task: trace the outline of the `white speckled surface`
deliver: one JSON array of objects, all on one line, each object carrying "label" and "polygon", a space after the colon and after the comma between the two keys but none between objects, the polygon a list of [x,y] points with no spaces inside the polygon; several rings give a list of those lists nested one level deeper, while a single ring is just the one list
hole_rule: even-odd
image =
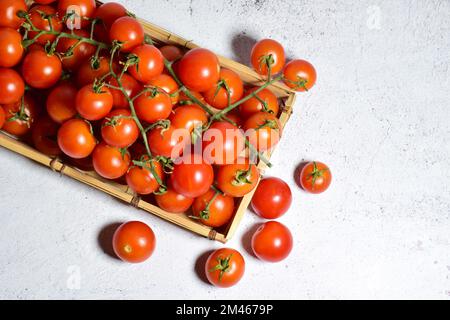
[{"label": "white speckled surface", "polygon": [[[450,72],[450,1],[323,1],[283,1],[130,0],[121,1],[140,16],[224,55],[246,61],[253,39],[271,37],[284,43],[289,56],[309,59],[317,68],[320,80],[312,92],[299,98],[293,117],[273,160],[275,167],[269,172],[288,181],[294,193],[294,206],[281,221],[290,227],[295,237],[295,248],[290,258],[280,264],[265,264],[246,254],[247,272],[238,287],[225,290],[216,289],[203,282],[196,273],[196,262],[204,253],[222,246],[193,235],[143,212],[138,211],[86,186],[56,174],[21,157],[0,149],[0,298],[173,298],[177,299],[280,298],[425,298],[450,299]],[[154,256],[145,264],[129,265],[112,258],[103,252],[98,239],[107,239],[106,225],[138,218],[151,225],[157,234],[158,244]],[[297,165],[304,160],[322,160],[331,165],[335,179],[330,190],[321,196],[308,196],[296,186],[293,174]],[[249,212],[234,240],[227,244],[245,252],[245,234],[259,219]]]}]

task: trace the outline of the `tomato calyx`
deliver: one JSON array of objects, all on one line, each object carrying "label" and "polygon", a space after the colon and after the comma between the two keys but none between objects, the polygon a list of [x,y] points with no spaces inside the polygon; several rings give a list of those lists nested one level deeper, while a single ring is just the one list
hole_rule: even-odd
[{"label": "tomato calyx", "polygon": [[133,120],[135,119],[131,116],[118,115],[110,118],[105,118],[106,122],[102,125],[102,129],[104,127],[110,126],[114,128],[118,125],[121,119],[129,119]]},{"label": "tomato calyx", "polygon": [[162,137],[164,133],[170,128],[171,124],[170,120],[166,119],[162,119],[164,120],[159,120],[149,125],[145,130],[145,132],[147,132],[156,128],[160,128],[161,130],[160,134],[161,134]]},{"label": "tomato calyx", "polygon": [[268,106],[268,105],[267,101],[262,99],[262,98],[257,95],[254,97],[260,102],[262,106],[262,110],[260,111],[265,112],[270,114],[274,114],[273,110],[271,110]]},{"label": "tomato calyx", "polygon": [[139,167],[148,171],[151,173],[159,185],[159,190],[154,192],[155,195],[161,195],[166,193],[168,189],[166,185],[162,182],[161,178],[156,172],[155,166],[154,163],[155,158],[151,161],[147,155],[142,155],[139,160],[133,160],[132,162],[133,166]]},{"label": "tomato calyx", "polygon": [[10,111],[10,114],[13,116],[6,121],[7,122],[13,122],[18,120],[26,123],[27,127],[30,128],[31,126],[30,121],[30,117],[25,111],[25,105],[24,96],[22,96],[21,100],[20,104],[21,103],[19,110],[16,112]]},{"label": "tomato calyx", "polygon": [[312,189],[314,189],[315,185],[317,179],[322,177],[324,173],[328,171],[330,169],[325,168],[321,170],[318,169],[317,164],[316,162],[313,162],[313,170],[309,175],[308,174],[309,178],[312,178]]},{"label": "tomato calyx", "polygon": [[217,263],[218,262],[216,266],[208,270],[211,273],[216,271],[220,271],[218,280],[220,283],[222,279],[225,272],[228,272],[231,266],[230,265],[230,261],[232,257],[233,254],[231,254],[225,258],[218,257],[217,259]]},{"label": "tomato calyx", "polygon": [[272,71],[272,66],[276,63],[272,54],[268,54],[270,55],[265,55],[260,57],[259,60],[259,66],[260,70],[264,70],[263,69],[264,64],[267,68],[268,72],[268,79],[272,78],[271,77]]},{"label": "tomato calyx", "polygon": [[217,86],[214,95],[214,97],[215,99],[222,88],[226,91],[227,95],[227,102],[228,106],[231,105],[231,91],[227,83],[224,79],[220,79],[217,84]]},{"label": "tomato calyx", "polygon": [[234,186],[239,186],[245,184],[249,184],[253,183],[249,180],[250,175],[251,177],[252,168],[253,164],[250,164],[248,170],[237,170],[233,181],[230,183]]},{"label": "tomato calyx", "polygon": [[97,94],[107,93],[105,92],[107,91],[103,90],[105,83],[103,80],[100,80],[96,79],[93,84],[92,87],[93,91]]},{"label": "tomato calyx", "polygon": [[136,66],[136,71],[139,72],[139,66],[140,58],[135,54],[131,53],[127,56],[127,60],[125,62],[121,62],[119,63],[123,65],[123,69],[125,73],[127,71],[129,67],[134,66]]},{"label": "tomato calyx", "polygon": [[265,128],[270,128],[276,130],[280,129],[279,128],[278,124],[276,120],[272,120],[266,119],[264,123],[258,126],[255,130],[259,130]]},{"label": "tomato calyx", "polygon": [[301,88],[308,92],[310,90],[307,88],[308,80],[302,77],[298,76],[297,75],[297,80],[295,81],[288,79],[284,78],[284,81],[286,81],[296,86],[292,89],[296,90]]},{"label": "tomato calyx", "polygon": [[119,151],[121,155],[123,160],[125,160],[125,156],[127,155],[128,151],[128,149],[126,148],[119,148]]},{"label": "tomato calyx", "polygon": [[170,174],[173,172],[174,168],[174,163],[172,159],[167,157],[161,156],[157,156],[154,159],[162,164],[164,173],[169,174]]}]

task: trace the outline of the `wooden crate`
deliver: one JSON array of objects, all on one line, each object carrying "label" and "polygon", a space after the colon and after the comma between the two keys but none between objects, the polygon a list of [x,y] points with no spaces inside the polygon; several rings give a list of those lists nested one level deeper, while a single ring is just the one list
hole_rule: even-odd
[{"label": "wooden crate", "polygon": [[[52,158],[39,152],[28,145],[0,131],[0,146],[22,155],[50,168],[54,171],[77,180],[117,198],[136,207],[144,210],[181,227],[213,240],[219,241],[224,243],[234,235],[251,201],[254,191],[236,202],[236,213],[226,228],[215,229],[206,226],[182,214],[175,214],[167,212],[144,200],[126,186],[102,178],[94,172],[83,171],[69,164],[58,158]],[[158,44],[172,44],[189,49],[198,47],[196,44],[148,22],[140,20],[149,36]],[[289,120],[295,100],[295,92],[290,89],[282,83],[275,83],[268,88],[279,97],[281,104],[280,120],[284,128]],[[264,83],[264,79],[250,68],[232,60],[219,56],[221,66],[237,72],[246,84],[257,85]],[[258,167],[262,174],[266,168],[265,164],[261,162]],[[264,154],[269,160],[271,152]]]}]

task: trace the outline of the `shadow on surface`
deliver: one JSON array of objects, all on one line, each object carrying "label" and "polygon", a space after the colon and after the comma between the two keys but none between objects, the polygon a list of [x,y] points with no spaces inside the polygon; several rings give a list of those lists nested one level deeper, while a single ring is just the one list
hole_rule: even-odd
[{"label": "shadow on surface", "polygon": [[293,178],[296,184],[299,188],[303,190],[303,189],[300,182],[300,176],[301,172],[303,169],[310,161],[301,161],[297,166],[294,172]]},{"label": "shadow on surface", "polygon": [[113,259],[120,260],[116,255],[114,252],[113,248],[113,244],[112,244],[114,233],[117,229],[122,223],[118,222],[114,223],[112,223],[107,225],[103,227],[99,233],[98,238],[98,244],[102,250],[104,252]]},{"label": "shadow on surface", "polygon": [[250,59],[251,52],[252,48],[257,41],[256,39],[248,35],[244,32],[233,35],[232,40],[232,48],[234,55],[235,59],[239,62],[248,66],[251,66]]},{"label": "shadow on surface", "polygon": [[210,285],[210,283],[207,278],[205,272],[205,265],[208,258],[215,250],[210,250],[206,252],[205,252],[198,257],[195,264],[194,269],[199,278],[200,279],[205,283],[209,285]]},{"label": "shadow on surface", "polygon": [[250,255],[256,259],[258,259],[257,258],[252,249],[251,243],[253,235],[257,230],[263,223],[258,223],[254,225],[247,230],[242,237],[241,242],[242,240],[242,245],[245,251]]}]

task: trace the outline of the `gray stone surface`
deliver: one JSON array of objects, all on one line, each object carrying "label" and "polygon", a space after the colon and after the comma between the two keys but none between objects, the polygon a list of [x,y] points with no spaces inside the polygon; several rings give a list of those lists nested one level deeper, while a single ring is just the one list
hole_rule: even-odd
[{"label": "gray stone surface", "polygon": [[[450,83],[449,79],[450,51],[450,1],[323,1],[227,1],[185,0],[145,1],[121,1],[138,15],[224,55],[246,62],[254,40],[269,36],[284,43],[289,57],[305,58],[315,64],[319,75],[318,84],[310,93],[300,95],[293,117],[273,160],[275,166],[268,174],[284,178],[291,186],[294,198],[292,209],[281,221],[290,227],[295,237],[295,248],[288,260],[278,264],[264,264],[246,253],[247,270],[242,282],[234,288],[221,290],[209,286],[196,273],[203,268],[196,260],[210,250],[221,246],[193,235],[143,212],[137,211],[85,186],[55,174],[21,157],[0,149],[0,184],[0,298],[175,298],[179,299],[276,298],[427,298],[450,299],[450,125]],[[149,262],[138,265],[125,264],[106,255],[99,244],[107,237],[106,226],[131,219],[143,220],[154,228],[158,241],[156,252]],[[335,177],[330,191],[318,196],[307,195],[296,186],[293,173],[300,162],[314,159],[329,163]],[[261,221],[249,211],[230,246],[246,252],[248,230]]]}]

